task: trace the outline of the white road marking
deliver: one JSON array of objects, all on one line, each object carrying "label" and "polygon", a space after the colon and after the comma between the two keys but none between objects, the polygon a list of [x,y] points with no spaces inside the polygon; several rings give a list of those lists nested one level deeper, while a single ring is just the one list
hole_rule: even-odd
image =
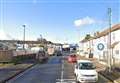
[{"label": "white road marking", "polygon": [[[64,79],[63,75],[64,77],[64,60],[62,60],[62,65],[61,74],[61,78],[56,80],[56,83],[76,83],[75,79]],[[64,57],[65,56],[61,57],[64,58]]]},{"label": "white road marking", "polygon": [[63,79],[63,81],[61,82],[61,79],[57,79],[56,83],[71,83],[76,83],[75,79]]},{"label": "white road marking", "polygon": [[[66,80],[76,80],[74,79],[63,79]],[[56,80],[61,80],[59,79],[58,79]]]},{"label": "white road marking", "polygon": [[[62,60],[62,67],[61,74],[61,78],[60,82],[62,83],[63,81],[64,69],[64,60]],[[62,56],[62,58],[63,58],[63,57]]]}]

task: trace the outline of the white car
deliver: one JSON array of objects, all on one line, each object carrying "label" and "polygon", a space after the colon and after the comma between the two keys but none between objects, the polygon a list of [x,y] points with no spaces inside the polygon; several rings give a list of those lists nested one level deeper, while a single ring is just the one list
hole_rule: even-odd
[{"label": "white car", "polygon": [[77,62],[75,66],[74,72],[76,76],[76,80],[77,82],[81,82],[83,83],[86,82],[84,83],[89,82],[97,82],[98,80],[98,74],[95,68],[95,67],[91,61],[87,60],[77,60]]}]

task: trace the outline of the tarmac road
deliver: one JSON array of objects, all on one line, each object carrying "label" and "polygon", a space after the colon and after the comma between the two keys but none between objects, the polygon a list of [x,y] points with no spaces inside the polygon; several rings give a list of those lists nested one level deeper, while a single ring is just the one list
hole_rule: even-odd
[{"label": "tarmac road", "polygon": [[[62,57],[66,57],[64,56],[53,56],[51,57],[50,57],[47,63],[42,64],[38,64],[27,70],[14,78],[8,81],[7,83],[76,83],[74,73],[73,74],[74,69],[74,65],[73,63],[69,63]],[[98,83],[106,83],[109,81],[103,77],[104,76],[99,75],[99,78]]]}]

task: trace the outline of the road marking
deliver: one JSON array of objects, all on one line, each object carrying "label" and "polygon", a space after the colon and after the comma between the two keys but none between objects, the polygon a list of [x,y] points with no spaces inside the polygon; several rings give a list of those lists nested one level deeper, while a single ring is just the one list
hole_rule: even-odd
[{"label": "road marking", "polygon": [[[62,60],[62,67],[61,74],[61,78],[60,82],[63,83],[63,79],[64,71],[64,60]],[[63,57],[62,56],[62,58],[63,58]]]},{"label": "road marking", "polygon": [[71,83],[76,83],[75,79],[63,79],[63,81],[61,82],[61,79],[57,79],[56,83]]},{"label": "road marking", "polygon": [[[75,79],[64,79],[63,75],[64,77],[64,69],[65,65],[64,64],[64,60],[62,60],[62,64],[61,73],[61,78],[60,79],[56,79],[56,83],[76,83]],[[64,56],[61,57],[64,58]]]}]

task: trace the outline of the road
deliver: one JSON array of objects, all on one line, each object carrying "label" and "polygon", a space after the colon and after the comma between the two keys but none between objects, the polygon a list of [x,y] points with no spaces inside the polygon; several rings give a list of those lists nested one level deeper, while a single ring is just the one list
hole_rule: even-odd
[{"label": "road", "polygon": [[[67,62],[63,57],[59,56],[60,57],[56,56],[52,56],[48,61],[47,63],[42,64],[38,64],[34,66],[26,71],[17,76],[6,83],[76,83],[75,80],[75,78],[73,72],[74,64],[70,63]],[[107,83],[108,80],[99,75],[99,79],[98,83]]]}]

